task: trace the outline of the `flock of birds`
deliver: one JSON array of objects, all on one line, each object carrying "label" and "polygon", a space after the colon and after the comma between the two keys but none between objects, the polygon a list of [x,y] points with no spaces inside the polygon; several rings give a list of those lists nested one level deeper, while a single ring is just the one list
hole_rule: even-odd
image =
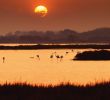
[{"label": "flock of birds", "polygon": [[[67,51],[62,55],[57,52],[56,51],[50,54],[49,59],[52,59],[50,60],[55,59],[58,61],[62,61],[65,57],[65,56],[74,52],[73,48],[71,51]],[[38,54],[35,56],[29,57],[30,59],[34,59],[41,60],[42,56]],[[2,62],[5,63],[6,57],[2,57]],[[78,51],[77,53],[79,53]]]},{"label": "flock of birds", "polygon": [[[55,58],[56,59],[58,60],[56,61],[61,61],[64,60],[62,59],[66,57],[65,56],[69,54],[74,52],[73,48],[71,51],[66,51],[65,54],[62,55],[57,52],[52,52],[54,53],[50,54],[49,59],[51,59],[51,60]],[[29,57],[30,59],[34,59],[41,60],[41,57],[38,53],[35,57],[33,56],[34,57]],[[2,57],[3,64],[4,63],[5,63],[6,58],[4,57]],[[78,52],[77,51],[77,53],[78,53]]]},{"label": "flock of birds", "polygon": [[[54,52],[48,57],[52,60],[54,58],[58,59],[56,60],[59,61],[57,60],[62,61],[65,56],[64,55],[60,55],[56,52]],[[36,55],[36,58],[39,60],[41,60],[41,59],[40,55]],[[65,52],[65,55],[68,55],[70,52]],[[35,57],[31,57],[29,58],[34,59]],[[71,52],[75,52],[72,50],[71,50]]]}]

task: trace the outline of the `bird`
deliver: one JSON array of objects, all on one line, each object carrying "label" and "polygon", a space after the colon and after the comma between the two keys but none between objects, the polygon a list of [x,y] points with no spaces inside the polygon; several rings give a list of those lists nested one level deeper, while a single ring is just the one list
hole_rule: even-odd
[{"label": "bird", "polygon": [[40,60],[40,56],[38,55],[35,56]]},{"label": "bird", "polygon": [[29,57],[32,59],[34,59],[34,57]]},{"label": "bird", "polygon": [[70,52],[66,52],[66,56],[68,53]]},{"label": "bird", "polygon": [[60,62],[63,58],[63,57],[61,54],[60,58]]},{"label": "bird", "polygon": [[57,60],[61,57],[58,55],[56,55]]},{"label": "bird", "polygon": [[5,63],[5,57],[1,58],[3,59],[3,63]]},{"label": "bird", "polygon": [[50,56],[51,60],[54,56],[52,55]]}]

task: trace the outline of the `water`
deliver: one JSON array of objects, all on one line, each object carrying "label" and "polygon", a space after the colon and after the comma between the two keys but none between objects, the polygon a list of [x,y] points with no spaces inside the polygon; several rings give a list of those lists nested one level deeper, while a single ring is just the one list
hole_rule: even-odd
[{"label": "water", "polygon": [[[68,49],[69,50],[1,50],[0,53],[0,83],[11,82],[11,83],[16,82],[25,82],[33,84],[57,84],[61,82],[69,82],[77,84],[84,84],[92,82],[93,83],[98,81],[99,82],[105,80],[110,80],[110,61],[74,61],[72,60],[76,54],[77,52],[81,52],[86,50],[79,50],[75,49],[72,53],[72,50]],[[51,59],[50,56],[53,53],[55,53],[59,55],[63,55],[64,58],[61,61],[56,59],[56,58]],[[2,57],[6,57],[5,62],[4,64],[3,61]],[[38,55],[40,56],[40,60],[35,56]],[[66,52],[69,52],[67,55]]]}]

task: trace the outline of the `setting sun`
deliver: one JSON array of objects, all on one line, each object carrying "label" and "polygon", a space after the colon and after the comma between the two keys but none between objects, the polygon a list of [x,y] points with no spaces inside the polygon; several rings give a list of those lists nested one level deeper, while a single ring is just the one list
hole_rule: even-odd
[{"label": "setting sun", "polygon": [[34,12],[38,14],[42,17],[46,16],[47,12],[48,14],[48,9],[44,6],[41,5],[36,7],[35,8]]}]

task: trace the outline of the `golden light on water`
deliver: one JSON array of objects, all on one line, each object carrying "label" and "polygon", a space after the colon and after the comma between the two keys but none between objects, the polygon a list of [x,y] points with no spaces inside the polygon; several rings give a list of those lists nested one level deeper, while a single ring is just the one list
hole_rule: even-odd
[{"label": "golden light on water", "polygon": [[[54,49],[56,50],[0,50],[0,56],[1,54],[0,61],[0,74],[1,78],[0,79],[0,83],[7,83],[5,82],[12,83],[23,83],[25,82],[33,84],[42,84],[47,85],[51,84],[56,85],[63,82],[66,83],[68,82],[76,84],[85,84],[89,83],[102,82],[103,80],[108,81],[110,78],[110,61],[74,61],[72,60],[73,58],[77,53],[77,52],[81,52],[85,51],[84,49],[78,50],[80,49],[74,49],[74,52],[68,49],[62,50],[57,49],[59,50]],[[55,53],[54,52],[59,55],[63,55],[64,58],[61,60],[56,59],[55,56],[52,58],[50,58],[51,54]],[[1,57],[5,57],[6,58],[4,64]],[[36,57],[37,53],[40,57],[40,60]],[[67,55],[66,52],[69,52]],[[105,67],[106,65],[106,69]]]},{"label": "golden light on water", "polygon": [[35,8],[34,12],[42,17],[45,17],[48,12],[48,10],[45,6],[41,5],[36,7]]}]

